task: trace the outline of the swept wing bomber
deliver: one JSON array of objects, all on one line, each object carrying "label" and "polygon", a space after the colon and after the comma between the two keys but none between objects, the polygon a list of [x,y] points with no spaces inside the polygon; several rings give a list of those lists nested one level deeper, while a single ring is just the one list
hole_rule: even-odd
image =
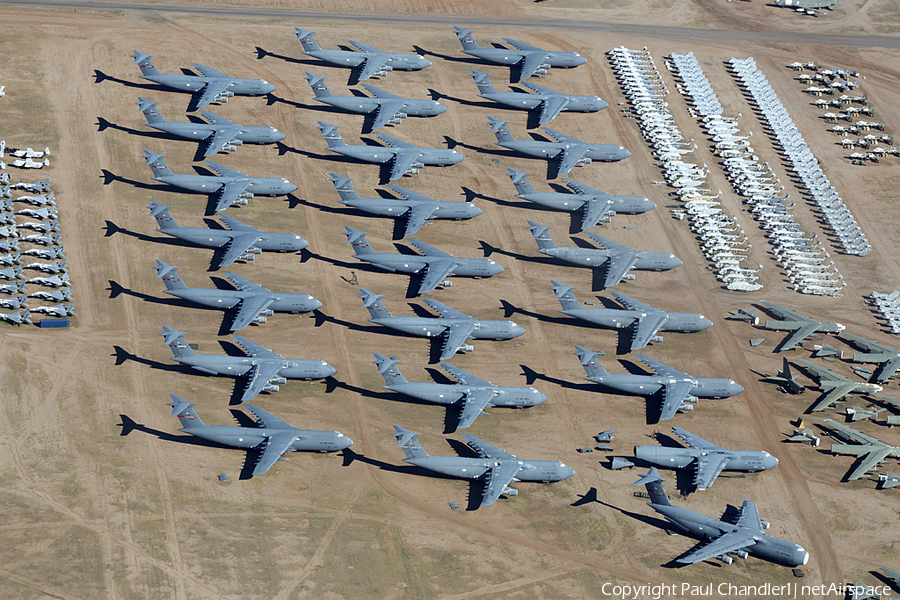
[{"label": "swept wing bomber", "polygon": [[879,364],[872,377],[872,381],[879,383],[887,382],[900,368],[900,351],[892,347],[851,334],[843,333],[842,337],[849,339],[856,346],[866,352],[855,353],[851,359],[855,362]]},{"label": "swept wing bomber", "polygon": [[797,381],[795,374],[792,371],[786,356],[783,360],[783,368],[777,372],[776,376],[764,376],[761,381],[780,385],[782,390],[795,394],[800,394],[805,392],[807,388]]},{"label": "swept wing bomber", "polygon": [[858,460],[845,477],[847,481],[860,479],[868,472],[874,469],[882,462],[891,457],[900,459],[900,447],[893,447],[875,438],[830,419],[826,419],[823,421],[836,431],[836,436],[849,443],[833,444],[830,451],[834,454],[857,456]]},{"label": "swept wing bomber", "polygon": [[815,333],[841,333],[846,327],[839,323],[827,323],[818,321],[794,311],[764,300],[759,302],[776,315],[779,320],[768,320],[765,324],[765,329],[776,330],[783,330],[791,332],[776,349],[776,352],[796,348],[807,337]]},{"label": "swept wing bomber", "polygon": [[855,393],[867,394],[882,391],[882,385],[854,381],[829,369],[799,358],[794,361],[803,366],[817,382],[819,387],[824,393],[808,411],[813,412],[823,411],[848,394]]}]

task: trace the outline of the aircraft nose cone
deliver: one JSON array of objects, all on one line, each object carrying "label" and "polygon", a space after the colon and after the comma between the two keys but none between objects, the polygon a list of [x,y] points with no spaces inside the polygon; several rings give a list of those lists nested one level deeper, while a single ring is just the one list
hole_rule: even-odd
[{"label": "aircraft nose cone", "polygon": [[420,55],[419,60],[419,61],[422,66],[422,68],[426,68],[432,65],[432,62],[425,58],[421,56]]},{"label": "aircraft nose cone", "polygon": [[325,377],[329,377],[333,375],[337,372],[336,368],[331,365],[327,363],[323,366],[322,370],[324,374],[325,372]]},{"label": "aircraft nose cone", "polygon": [[535,397],[534,406],[542,404],[548,400],[548,398],[545,394],[538,392],[539,393],[535,394]]},{"label": "aircraft nose cone", "polygon": [[464,156],[458,152],[454,151],[454,153],[452,156],[452,164],[457,164],[463,160]]},{"label": "aircraft nose cone", "polygon": [[467,210],[469,216],[474,217],[483,214],[483,210],[481,208],[470,203]]},{"label": "aircraft nose cone", "polygon": [[[703,330],[707,329],[713,326],[713,322],[707,318],[703,317],[700,321],[700,329]],[[743,388],[740,389],[743,391]]]},{"label": "aircraft nose cone", "polygon": [[338,440],[336,444],[339,450],[343,450],[348,448],[353,445],[353,440],[346,436],[344,436]]},{"label": "aircraft nose cone", "polygon": [[586,58],[582,56],[578,56],[575,60],[575,65],[577,66],[588,63]]},{"label": "aircraft nose cone", "polygon": [[673,256],[670,260],[672,267],[670,268],[676,268],[681,266],[684,264],[682,260],[677,257]]},{"label": "aircraft nose cone", "polygon": [[517,324],[514,324],[511,328],[512,336],[513,338],[518,337],[524,334],[526,331],[523,327]]},{"label": "aircraft nose cone", "polygon": [[312,308],[309,310],[316,310],[322,307],[323,303],[319,300],[314,298],[311,302],[311,304]]},{"label": "aircraft nose cone", "polygon": [[645,211],[654,210],[657,206],[657,204],[645,197],[643,203]]},{"label": "aircraft nose cone", "polygon": [[284,140],[286,136],[283,132],[278,131],[278,132],[273,135],[273,141],[279,141]]},{"label": "aircraft nose cone", "polygon": [[731,385],[731,387],[732,395],[736,395],[741,393],[745,390],[744,389],[740,384],[735,383]]},{"label": "aircraft nose cone", "polygon": [[285,194],[290,194],[298,189],[298,186],[290,182],[284,185],[284,189],[286,190]]},{"label": "aircraft nose cone", "polygon": [[602,110],[607,108],[608,107],[608,103],[598,97],[597,100],[597,110]]},{"label": "aircraft nose cone", "polygon": [[630,151],[624,148],[621,148],[619,152],[622,159],[629,158],[632,154]]},{"label": "aircraft nose cone", "polygon": [[261,89],[267,94],[274,92],[276,89],[274,85],[267,83],[262,86]]},{"label": "aircraft nose cone", "polygon": [[438,103],[436,107],[436,114],[442,114],[446,112],[448,108],[444,105]]},{"label": "aircraft nose cone", "polygon": [[308,247],[309,242],[304,239],[299,237],[300,236],[296,236],[294,242],[291,246],[292,251],[299,251],[304,249]]},{"label": "aircraft nose cone", "polygon": [[779,464],[779,460],[775,456],[770,455],[764,460],[764,464],[767,470],[773,468]]},{"label": "aircraft nose cone", "polygon": [[561,473],[562,475],[561,480],[564,480],[570,478],[575,475],[575,470],[570,467],[566,466],[561,469]]}]

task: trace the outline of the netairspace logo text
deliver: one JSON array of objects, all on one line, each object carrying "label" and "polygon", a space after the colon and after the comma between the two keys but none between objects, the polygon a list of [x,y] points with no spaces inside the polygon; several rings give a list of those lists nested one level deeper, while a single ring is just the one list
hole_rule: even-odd
[{"label": "netairspace logo text", "polygon": [[694,585],[689,583],[669,584],[619,585],[605,582],[601,589],[601,596],[623,600],[659,600],[667,598],[679,597],[697,598],[701,597],[758,598],[764,597],[790,599],[811,596],[833,595],[841,597],[867,594],[871,597],[890,594],[890,586],[857,586],[849,584],[834,584],[802,585],[795,583],[776,585],[769,583],[757,585],[737,585],[723,582],[718,584]]}]

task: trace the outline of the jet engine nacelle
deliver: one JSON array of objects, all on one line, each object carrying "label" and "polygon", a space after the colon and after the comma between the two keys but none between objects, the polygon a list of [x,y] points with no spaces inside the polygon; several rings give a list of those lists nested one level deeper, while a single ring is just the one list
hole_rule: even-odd
[{"label": "jet engine nacelle", "polygon": [[464,344],[459,347],[459,351],[466,352],[473,352],[474,350],[474,346],[468,344]]},{"label": "jet engine nacelle", "polygon": [[238,197],[241,198],[250,199],[254,198],[254,194],[251,192],[241,192]]},{"label": "jet engine nacelle", "polygon": [[262,249],[257,247],[250,247],[246,252],[246,253],[251,254],[255,254],[257,255],[262,253]]},{"label": "jet engine nacelle", "polygon": [[418,168],[410,167],[405,172],[405,174],[409,174],[414,175],[419,173],[419,169]]},{"label": "jet engine nacelle", "polygon": [[588,165],[592,163],[592,159],[591,159],[587,157],[582,157],[582,158],[578,160],[577,165],[578,166]]},{"label": "jet engine nacelle", "polygon": [[631,281],[635,280],[635,275],[630,273],[626,273],[622,278],[622,280],[626,280]]},{"label": "jet engine nacelle", "polygon": [[276,385],[265,385],[262,389],[261,391],[264,392],[273,393],[278,392],[280,388]]},{"label": "jet engine nacelle", "polygon": [[282,385],[287,383],[287,382],[286,378],[282,377],[277,377],[270,379],[268,383],[270,384],[277,385]]},{"label": "jet engine nacelle", "polygon": [[418,162],[413,162],[410,166],[410,168],[421,169],[425,167],[424,163],[420,162],[416,161]]},{"label": "jet engine nacelle", "polygon": [[652,336],[650,339],[651,342],[656,343],[660,343],[663,341],[663,337],[661,336]]},{"label": "jet engine nacelle", "polygon": [[395,124],[397,125],[401,124],[401,119],[398,115],[398,117],[394,117],[388,120],[387,123],[391,124]]},{"label": "jet engine nacelle", "polygon": [[259,314],[262,316],[271,317],[269,316],[274,316],[274,311],[270,309],[268,309],[263,311]]},{"label": "jet engine nacelle", "polygon": [[732,564],[733,560],[733,558],[727,555],[723,554],[715,557],[717,559],[726,564]]},{"label": "jet engine nacelle", "polygon": [[236,146],[241,146],[243,143],[243,141],[238,139],[233,139],[228,142],[229,145]]},{"label": "jet engine nacelle", "polygon": [[743,550],[739,550],[735,552],[736,556],[742,559],[747,559],[748,557],[748,553]]},{"label": "jet engine nacelle", "polygon": [[248,200],[245,198],[238,198],[234,200],[233,200],[231,204],[232,206],[243,205],[248,205]]},{"label": "jet engine nacelle", "polygon": [[400,112],[395,115],[395,116],[400,119],[404,119],[407,118],[408,115],[406,113]]},{"label": "jet engine nacelle", "polygon": [[504,487],[501,493],[502,495],[511,496],[517,496],[518,494],[518,490],[513,488],[508,487]]},{"label": "jet engine nacelle", "polygon": [[234,145],[228,144],[224,146],[223,145],[223,150],[227,152],[233,152],[237,150],[237,147]]},{"label": "jet engine nacelle", "polygon": [[679,410],[689,412],[693,411],[694,408],[692,404],[689,404],[683,403],[679,406]]},{"label": "jet engine nacelle", "polygon": [[761,521],[761,525],[763,529],[764,530],[768,530],[770,527],[770,523],[766,521]]},{"label": "jet engine nacelle", "polygon": [[265,324],[267,321],[266,317],[262,316],[258,316],[251,321],[254,323]]},{"label": "jet engine nacelle", "polygon": [[449,280],[445,280],[440,283],[440,286],[445,287],[452,287],[452,282]]},{"label": "jet engine nacelle", "polygon": [[244,253],[238,257],[240,261],[241,260],[252,262],[254,259],[254,255],[251,253]]}]

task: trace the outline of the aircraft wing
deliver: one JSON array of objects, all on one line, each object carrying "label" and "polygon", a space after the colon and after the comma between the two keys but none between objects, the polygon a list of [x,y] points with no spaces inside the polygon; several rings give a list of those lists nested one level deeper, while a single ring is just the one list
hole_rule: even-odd
[{"label": "aircraft wing", "polygon": [[521,470],[521,466],[518,460],[505,460],[490,468],[484,476],[484,487],[482,499],[480,506],[487,506],[491,505],[497,501],[509,484],[513,482],[516,474]]},{"label": "aircraft wing", "polygon": [[428,298],[423,298],[423,302],[440,314],[443,318],[450,319],[469,319],[475,321],[470,316],[449,307],[435,300]]},{"label": "aircraft wing", "polygon": [[632,327],[633,334],[630,347],[632,351],[646,347],[652,338],[666,322],[667,318],[666,314],[661,311],[655,311],[644,316],[638,317]]},{"label": "aircraft wing", "polygon": [[390,178],[392,180],[401,178],[411,166],[421,156],[421,151],[417,148],[413,147],[397,149],[394,154],[393,163]]},{"label": "aircraft wing", "polygon": [[256,417],[262,428],[281,430],[287,429],[296,430],[296,428],[288,423],[257,406],[252,404],[244,404],[245,407],[252,415]]},{"label": "aircraft wing", "polygon": [[257,294],[242,299],[238,310],[231,327],[231,331],[237,331],[246,327],[275,301],[270,294]]},{"label": "aircraft wing", "polygon": [[576,138],[567,135],[555,130],[546,127],[542,127],[541,129],[555,139],[557,142],[567,144],[575,144],[585,146],[584,142]]},{"label": "aircraft wing", "polygon": [[262,452],[252,472],[252,476],[260,475],[268,471],[278,460],[282,459],[282,455],[290,449],[294,441],[299,437],[295,431],[283,431],[267,437],[263,445]]},{"label": "aircraft wing", "polygon": [[407,221],[404,236],[414,234],[429,221],[426,221],[431,217],[437,207],[436,202],[430,201],[431,202],[412,203],[407,214]]},{"label": "aircraft wing", "polygon": [[596,189],[576,181],[566,178],[563,179],[567,182],[567,186],[579,195],[598,196],[605,196],[608,195]]},{"label": "aircraft wing", "polygon": [[456,258],[451,255],[425,243],[415,239],[409,238],[408,241],[425,256],[429,256],[451,258]]},{"label": "aircraft wing", "polygon": [[230,207],[235,201],[239,199],[240,194],[244,193],[251,182],[247,177],[246,179],[232,180],[228,181],[215,192],[216,198],[216,212],[224,211]]},{"label": "aircraft wing", "polygon": [[208,106],[217,97],[229,87],[232,82],[231,78],[217,78],[209,80],[203,89],[203,91],[198,100],[196,105],[198,108]]},{"label": "aircraft wing", "polygon": [[248,356],[255,358],[272,358],[284,360],[284,357],[241,336],[233,335],[231,336],[246,353]]},{"label": "aircraft wing", "polygon": [[788,350],[795,347],[808,336],[816,331],[820,323],[814,321],[803,325],[797,329],[790,332],[788,336],[781,342],[781,350]]},{"label": "aircraft wing", "polygon": [[250,226],[245,224],[234,218],[220,213],[219,217],[225,224],[228,229],[232,231],[243,232],[251,232],[258,234],[258,230]]},{"label": "aircraft wing", "polygon": [[406,104],[405,100],[401,99],[379,101],[373,120],[372,129],[379,129],[385,126],[389,120],[399,113]]},{"label": "aircraft wing", "polygon": [[218,127],[213,134],[205,139],[204,159],[216,154],[223,149],[226,144],[231,141],[241,128],[238,125],[232,124],[230,125],[223,125]]},{"label": "aircraft wing", "polygon": [[607,266],[607,271],[604,283],[604,287],[611,287],[616,285],[621,282],[630,269],[634,267],[638,259],[637,253],[632,252],[627,253],[617,253],[611,254],[606,262]]},{"label": "aircraft wing", "polygon": [[484,414],[483,410],[488,407],[496,392],[492,387],[487,389],[480,389],[466,394],[463,400],[461,414],[457,428],[461,429],[470,427],[477,417]]},{"label": "aircraft wing", "polygon": [[235,170],[226,167],[213,161],[206,160],[204,163],[219,175],[223,177],[243,178],[247,178],[247,176]]},{"label": "aircraft wing", "polygon": [[237,124],[227,119],[218,116],[208,111],[198,110],[197,112],[201,114],[210,124],[215,125],[225,126],[230,125],[237,125]]},{"label": "aircraft wing", "polygon": [[890,377],[900,368],[900,356],[896,356],[880,364],[874,375],[874,380],[879,382],[887,380]]},{"label": "aircraft wing", "polygon": [[707,441],[706,440],[679,427],[673,427],[672,429],[673,433],[685,442],[691,448],[702,450],[722,450],[722,448]]},{"label": "aircraft wing", "polygon": [[549,55],[546,51],[538,49],[533,51],[524,51],[522,59],[513,66],[519,69],[518,79],[524,79],[533,76],[536,70],[542,65]]},{"label": "aircraft wing", "polygon": [[559,161],[558,174],[563,175],[569,173],[578,163],[588,151],[588,146],[582,144],[578,145],[566,146],[559,152],[553,158]]},{"label": "aircraft wing", "polygon": [[390,55],[387,53],[374,49],[374,51],[367,51],[369,53],[359,68],[359,72],[358,81],[366,80],[370,78],[383,67],[388,60]]},{"label": "aircraft wing", "polygon": [[218,267],[229,266],[254,245],[260,238],[259,232],[247,233],[239,233],[231,237],[225,246],[225,252]]},{"label": "aircraft wing", "polygon": [[467,444],[477,453],[480,458],[487,458],[495,460],[518,460],[515,456],[503,450],[489,444],[470,434],[462,434],[461,436],[466,440]]},{"label": "aircraft wing", "polygon": [[707,560],[726,553],[746,548],[755,544],[756,542],[752,536],[746,533],[738,532],[728,532],[707,543],[702,543],[684,555],[676,559],[676,562],[683,564],[693,564]]},{"label": "aircraft wing", "polygon": [[738,517],[735,523],[737,525],[759,530],[760,531],[764,530],[762,521],[759,515],[758,508],[752,501],[744,500],[740,509]]},{"label": "aircraft wing", "polygon": [[824,422],[828,423],[829,426],[842,433],[847,438],[862,444],[883,445],[881,441],[865,434],[848,426],[830,419],[825,419]]},{"label": "aircraft wing", "polygon": [[447,360],[453,357],[458,349],[469,339],[475,328],[476,323],[473,318],[470,322],[454,324],[447,328],[445,341],[440,358],[440,360]]},{"label": "aircraft wing", "polygon": [[635,353],[634,355],[657,374],[663,377],[671,379],[688,378],[688,376],[684,373],[674,369],[663,363],[650,358],[642,354]]},{"label": "aircraft wing", "polygon": [[539,124],[542,125],[549,123],[565,109],[570,102],[569,97],[562,95],[553,95],[542,100],[540,107]]},{"label": "aircraft wing", "polygon": [[630,310],[642,311],[645,312],[655,312],[659,310],[650,305],[634,299],[620,292],[612,291],[611,295],[624,306]]},{"label": "aircraft wing", "polygon": [[547,52],[542,49],[525,43],[520,41],[508,38],[502,38],[502,40],[508,43],[514,47],[520,50],[524,51],[543,52]]},{"label": "aircraft wing", "polygon": [[399,96],[393,94],[371,85],[364,83],[360,85],[367,90],[375,96],[375,97],[385,99],[400,100],[405,103],[405,99]]},{"label": "aircraft wing", "polygon": [[419,149],[412,144],[403,141],[392,137],[382,133],[375,133],[376,136],[389,146],[393,148],[412,148]]},{"label": "aircraft wing", "polygon": [[269,290],[244,278],[239,276],[232,272],[223,272],[230,282],[241,291],[257,293],[270,293]]},{"label": "aircraft wing", "polygon": [[387,54],[386,52],[380,49],[370,45],[354,40],[348,40],[349,43],[361,51],[366,52],[376,53],[383,54]]},{"label": "aircraft wing", "polygon": [[440,363],[440,366],[459,382],[464,385],[470,386],[493,387],[493,384],[485,380],[479,378],[449,363]]},{"label": "aircraft wing", "polygon": [[596,226],[601,219],[613,212],[611,208],[612,203],[602,198],[588,198],[581,207],[583,212],[582,221],[582,230],[588,229]]},{"label": "aircraft wing", "polygon": [[406,200],[419,202],[436,204],[435,200],[429,197],[394,184],[389,184],[386,186]]},{"label": "aircraft wing", "polygon": [[681,380],[665,383],[662,389],[662,403],[660,420],[667,420],[674,417],[682,403],[683,404],[694,387],[693,381]]},{"label": "aircraft wing", "polygon": [[822,411],[830,407],[835,402],[841,399],[841,398],[855,389],[855,385],[851,382],[846,384],[839,384],[827,390],[814,405],[810,408],[810,412],[817,412]]},{"label": "aircraft wing", "polygon": [[878,463],[882,461],[890,455],[893,449],[890,447],[882,447],[878,448],[874,448],[868,453],[860,458],[858,462],[847,475],[847,480],[855,480],[861,478],[869,471],[875,468]]},{"label": "aircraft wing", "polygon": [[[284,366],[284,362],[273,360],[266,360],[254,364],[244,377],[245,381],[245,389],[240,401],[241,403],[251,400],[257,396],[268,383],[271,379],[275,378]],[[240,336],[232,336],[237,338]]]},{"label": "aircraft wing", "polygon": [[794,360],[812,373],[818,382],[839,382],[854,383],[850,379],[832,371],[828,368],[822,367],[804,359],[799,359]]},{"label": "aircraft wing", "polygon": [[812,321],[814,320],[793,310],[785,308],[781,306],[765,300],[760,301],[760,303],[768,308],[780,319],[803,322],[808,321]]},{"label": "aircraft wing", "polygon": [[701,453],[696,462],[696,468],[695,472],[694,483],[700,491],[710,488],[729,460],[726,456],[719,454],[709,455],[711,454]]},{"label": "aircraft wing", "polygon": [[214,77],[221,78],[230,79],[230,76],[198,63],[191,63],[194,68],[201,72],[202,75],[206,77]]},{"label": "aircraft wing", "polygon": [[429,261],[426,267],[426,272],[419,287],[418,293],[421,294],[432,291],[453,273],[458,264],[456,260],[452,258],[440,258],[436,260]]},{"label": "aircraft wing", "polygon": [[585,234],[598,244],[607,250],[619,252],[628,252],[635,253],[635,251],[628,247],[591,232],[585,232]]},{"label": "aircraft wing", "polygon": [[520,82],[523,86],[539,94],[545,95],[562,96],[564,95],[559,92],[555,91],[530,82]]}]

